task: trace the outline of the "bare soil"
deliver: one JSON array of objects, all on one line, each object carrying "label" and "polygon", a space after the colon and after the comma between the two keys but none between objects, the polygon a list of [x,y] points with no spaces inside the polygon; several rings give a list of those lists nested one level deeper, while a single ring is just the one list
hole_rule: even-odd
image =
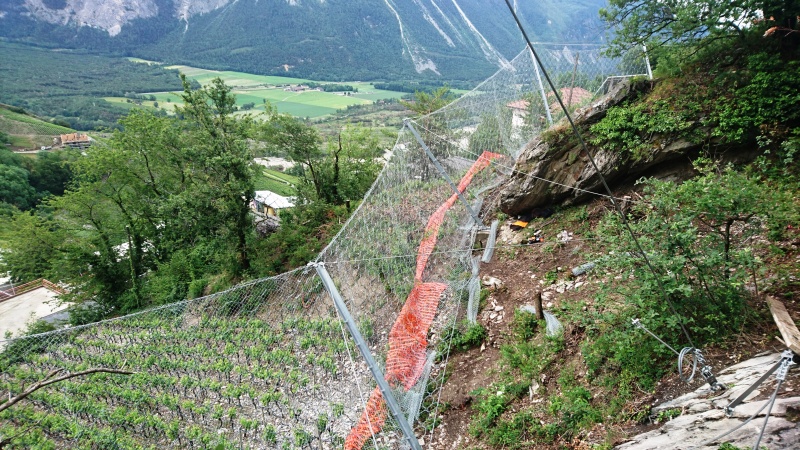
[{"label": "bare soil", "polygon": [[[571,281],[573,287],[543,300],[544,308],[559,316],[558,310],[563,306],[590,308],[594,302],[594,295],[602,281],[590,273],[576,277],[571,276],[570,270],[586,262],[586,257],[593,248],[593,242],[586,237],[609,207],[608,202],[597,200],[586,206],[586,213],[578,217],[560,216],[558,221],[551,219],[534,219],[525,230],[513,231],[508,227],[514,220],[510,218],[502,224],[493,261],[482,265],[480,275],[484,279],[488,276],[501,280],[501,287],[493,289],[478,315],[478,321],[488,330],[488,337],[482,346],[465,352],[451,354],[448,364],[449,375],[442,391],[441,425],[436,428],[433,439],[425,448],[444,450],[493,448],[470,434],[470,423],[477,411],[472,408],[475,389],[488,387],[497,380],[500,368],[500,347],[511,340],[514,311],[524,304],[533,304],[534,298],[555,279],[557,284]],[[782,300],[796,322],[800,323],[800,283],[776,269],[766,274],[758,287],[749,287],[758,297],[749,304],[755,318],[733,338],[721,345],[704,348],[704,353],[711,366],[719,370],[761,353],[782,351],[785,347],[776,337],[778,333],[763,298],[766,291]],[[570,442],[536,445],[530,448],[564,448],[585,449],[600,443],[615,445],[624,442],[626,438],[659,427],[653,417],[642,421],[616,419],[585,431]],[[565,348],[537,381],[542,392],[553,392],[558,389],[556,381],[561,368],[567,365],[578,368],[577,376],[585,378],[586,370],[579,348],[585,334],[577,325],[564,322]],[[704,382],[700,376],[691,384],[682,383],[676,370],[661,379],[653,392],[641,391],[641,395],[625,408],[631,412],[646,409],[694,390]],[[781,251],[762,255],[768,268],[793,267],[794,278],[798,276],[800,236],[796,228],[788,241],[777,243]],[[543,229],[544,242],[525,246],[524,241],[536,229]],[[783,393],[787,395],[800,388],[796,377],[787,381]],[[572,233],[570,241],[556,245],[556,234],[565,230]],[[544,401],[525,397],[511,407],[511,413],[520,409],[529,401]],[[606,393],[587,382],[596,400],[601,402]],[[758,398],[770,395],[766,391]]]}]

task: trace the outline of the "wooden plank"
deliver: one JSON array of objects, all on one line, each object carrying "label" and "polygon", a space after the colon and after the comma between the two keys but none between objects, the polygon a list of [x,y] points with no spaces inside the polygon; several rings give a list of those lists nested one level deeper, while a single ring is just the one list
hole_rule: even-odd
[{"label": "wooden plank", "polygon": [[767,300],[770,310],[784,341],[792,352],[800,356],[800,332],[782,302],[772,297],[767,296]]}]

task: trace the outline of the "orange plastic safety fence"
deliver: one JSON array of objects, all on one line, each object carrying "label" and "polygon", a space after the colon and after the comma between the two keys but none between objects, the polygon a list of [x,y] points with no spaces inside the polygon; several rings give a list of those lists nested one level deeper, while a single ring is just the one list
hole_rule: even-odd
[{"label": "orange plastic safety fence", "polygon": [[[415,280],[422,281],[423,272],[427,266],[428,259],[432,253],[438,238],[439,229],[443,221],[447,210],[454,205],[458,198],[458,195],[454,193],[446,202],[439,207],[429,219],[418,252]],[[457,188],[459,193],[463,193],[471,182],[474,176],[480,171],[488,166],[492,159],[502,157],[502,155],[484,151],[466,173],[462,178]]]},{"label": "orange plastic safety fence", "polygon": [[[437,209],[430,217],[418,250],[415,278],[415,284],[389,334],[389,351],[387,357],[385,379],[394,386],[401,385],[408,391],[418,381],[424,369],[426,359],[427,335],[439,305],[439,300],[448,285],[441,283],[423,282],[422,278],[429,259],[437,242],[439,230],[447,211],[454,205],[458,198],[458,194],[454,194]],[[380,392],[377,387],[373,392],[357,425],[352,429],[345,442],[345,450],[360,450],[369,437],[381,429],[387,417],[386,405]],[[460,194],[464,192],[475,174],[489,165],[492,159],[503,156],[484,151],[462,178],[457,188]]]},{"label": "orange plastic safety fence", "polygon": [[378,432],[386,421],[387,413],[384,400],[378,388],[375,388],[368,401],[365,410],[356,426],[352,429],[345,441],[345,449],[352,450],[360,450],[369,437]]}]

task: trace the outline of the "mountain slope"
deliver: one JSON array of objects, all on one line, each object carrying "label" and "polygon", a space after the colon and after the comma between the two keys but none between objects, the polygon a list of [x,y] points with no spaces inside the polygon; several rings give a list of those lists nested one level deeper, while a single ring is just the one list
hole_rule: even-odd
[{"label": "mountain slope", "polygon": [[[124,0],[113,2],[98,0],[9,0],[5,6],[0,6],[0,36],[45,46],[61,46],[259,73],[279,73],[322,79],[365,79],[421,76],[479,80],[486,77],[525,46],[503,0],[476,1],[456,0]],[[547,1],[518,3],[518,12],[535,40],[577,41],[596,40],[599,33],[597,11],[604,2],[600,0]]]}]

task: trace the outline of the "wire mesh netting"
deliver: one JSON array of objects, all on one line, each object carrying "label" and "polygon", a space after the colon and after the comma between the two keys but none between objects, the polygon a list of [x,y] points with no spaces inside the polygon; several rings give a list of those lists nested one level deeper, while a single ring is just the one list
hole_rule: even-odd
[{"label": "wire mesh netting", "polygon": [[[16,447],[97,448],[210,448],[401,448],[408,445],[375,382],[317,273],[309,266],[275,277],[253,281],[214,295],[186,301],[95,324],[0,342],[0,387],[14,396],[55,369],[73,372],[96,367],[111,367],[135,372],[130,375],[100,373],[71,379],[37,391],[0,414],[0,436],[16,436]],[[480,293],[477,266],[481,253],[472,249],[477,230],[486,224],[474,222],[484,194],[497,185],[524,144],[559,116],[527,49],[492,78],[437,112],[406,123],[392,151],[392,157],[352,217],[317,259],[330,275],[402,410],[419,438],[434,442],[451,336],[465,318],[475,321]],[[547,45],[538,48],[569,109],[586,105],[618,76],[647,73],[640,55],[613,61],[602,56],[597,46]]]}]

